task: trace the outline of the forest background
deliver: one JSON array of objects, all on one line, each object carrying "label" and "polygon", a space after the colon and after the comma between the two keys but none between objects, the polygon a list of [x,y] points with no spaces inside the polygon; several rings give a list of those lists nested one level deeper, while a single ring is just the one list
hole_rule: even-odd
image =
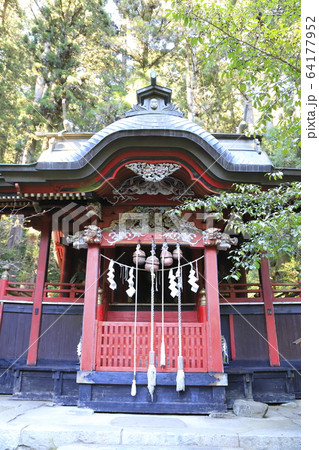
[{"label": "forest background", "polygon": [[[36,161],[45,144],[37,133],[63,130],[62,99],[66,100],[68,118],[74,125],[73,131],[98,131],[123,116],[135,101],[135,91],[148,84],[151,70],[158,72],[157,83],[173,89],[173,102],[186,112],[186,117],[213,133],[243,131],[248,134],[262,135],[262,143],[276,167],[300,167],[300,0],[197,0],[193,1],[117,0],[2,0],[0,8],[0,162],[29,164]],[[37,267],[37,232],[21,227],[21,216],[17,213],[11,217],[3,216],[0,228],[0,262],[10,261],[13,275],[20,280],[34,281]],[[293,242],[294,250],[288,249],[289,261],[284,258],[281,279],[298,277],[300,248]],[[53,282],[58,276],[57,266],[51,263],[49,276]],[[279,276],[278,267],[274,264],[274,276]]]}]

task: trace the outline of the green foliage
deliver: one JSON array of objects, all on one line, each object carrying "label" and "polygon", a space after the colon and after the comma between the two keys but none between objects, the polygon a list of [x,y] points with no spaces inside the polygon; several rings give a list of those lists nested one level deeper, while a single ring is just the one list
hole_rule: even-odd
[{"label": "green foliage", "polygon": [[275,167],[291,167],[300,168],[301,164],[301,152],[300,139],[299,120],[298,123],[291,123],[289,133],[282,133],[281,127],[275,126],[269,127],[263,137],[263,150],[267,152]]},{"label": "green foliage", "polygon": [[105,11],[104,1],[98,0],[87,2],[83,0],[48,0],[42,3],[35,2],[23,10],[17,7],[7,7],[5,24],[0,31],[0,72],[3,76],[3,82],[0,87],[1,108],[0,117],[0,159],[4,162],[33,162],[41,150],[41,144],[35,133],[39,131],[59,131],[63,128],[62,99],[66,98],[68,119],[74,123],[74,130],[90,131],[97,130],[114,121],[127,107],[122,98],[125,94],[124,83],[120,75],[121,65],[117,55],[111,48],[110,41],[118,32]]},{"label": "green foliage", "polygon": [[217,221],[222,221],[226,223],[226,229],[229,233],[241,234],[244,238],[239,246],[228,253],[233,265],[233,270],[230,276],[237,279],[241,267],[248,271],[259,269],[260,256],[264,253],[273,265],[279,258],[281,262],[294,261],[295,270],[300,274],[301,216],[300,212],[301,204],[300,182],[291,184],[285,184],[266,190],[256,185],[236,185],[234,192],[224,192],[219,195],[185,203],[181,209],[195,210],[204,208],[208,212],[213,212]]},{"label": "green foliage", "polygon": [[[166,1],[142,0],[114,0],[122,16],[121,23],[114,23],[105,11],[105,2],[101,0],[45,0],[22,7],[18,0],[3,2],[1,13],[0,38],[0,161],[10,163],[24,163],[36,160],[42,146],[35,132],[62,129],[62,99],[66,98],[68,118],[75,124],[75,131],[98,130],[112,122],[128,108],[126,93],[146,85],[151,68],[159,71],[158,82],[173,89],[175,103],[188,112],[188,117],[213,132],[235,132],[242,118],[243,102],[249,101],[258,113],[254,131],[264,135],[263,146],[277,167],[300,167],[300,0],[179,0],[168,13]],[[236,191],[187,205],[192,209],[203,208],[218,209],[220,216],[232,208],[231,224],[237,231],[252,236],[232,253],[235,274],[239,267],[257,268],[260,252],[266,250],[274,262],[279,252],[298,266],[300,262],[299,235],[300,230],[299,197],[299,184],[264,191],[258,186],[237,187]],[[15,274],[21,280],[26,267],[30,280],[34,275],[36,259],[28,242],[32,242],[30,230],[24,230],[22,242],[16,247],[9,249],[4,243],[7,238],[1,237],[1,260],[23,261],[22,268],[18,265]],[[53,261],[49,270],[52,282],[59,276]]]},{"label": "green foliage", "polygon": [[[39,245],[39,233],[35,230],[31,228],[23,228],[19,219],[19,216],[2,216],[0,223],[0,260],[2,265],[6,263],[10,263],[10,278],[14,281],[19,281],[34,282],[36,277]],[[10,238],[15,231],[14,229],[21,228],[21,233],[19,241],[14,242],[12,246],[8,245]]]},{"label": "green foliage", "polygon": [[161,75],[165,73],[165,66],[170,60],[175,58],[176,50],[179,42],[180,32],[177,28],[172,27],[171,22],[167,19],[163,1],[147,0],[115,0],[118,10],[121,15],[121,19],[118,36],[113,40],[112,45],[116,52],[121,53],[123,68],[127,80],[131,86],[135,84],[139,87],[144,86],[149,80],[149,73],[151,69],[160,69]]},{"label": "green foliage", "polygon": [[5,162],[12,163],[18,162],[25,142],[23,136],[31,130],[25,126],[28,119],[24,110],[25,106],[23,89],[28,96],[28,78],[27,73],[29,69],[30,65],[28,50],[23,41],[25,16],[22,10],[16,6],[16,2],[7,2],[5,10],[2,10],[2,21],[0,27],[0,76],[1,80],[0,87],[0,160]]},{"label": "green foliage", "polygon": [[[54,0],[47,2],[45,6],[39,8],[31,29],[25,37],[33,58],[33,73],[37,74],[38,91],[35,92],[35,107],[44,120],[46,127],[50,129],[61,129],[62,121],[62,98],[66,99],[68,106],[69,119],[84,131],[93,126],[95,110],[100,108],[100,98],[107,100],[107,93],[112,101],[123,88],[115,79],[119,64],[110,50],[109,39],[117,32],[104,9],[104,2],[97,0],[87,2],[83,0],[62,1]],[[114,120],[117,111],[113,103],[114,113],[107,120]]]},{"label": "green foliage", "polygon": [[[10,216],[2,215],[0,223],[0,258],[1,266],[9,262],[10,268],[10,278],[12,281],[29,282],[35,282],[37,273],[40,238],[40,233],[36,230],[32,228],[27,228],[23,226],[23,216],[15,215]],[[60,281],[60,270],[57,263],[53,243],[51,242],[48,266],[47,281],[54,283]]]},{"label": "green foliage", "polygon": [[97,131],[112,122],[129,108],[126,99],[127,92],[131,92],[130,104],[135,102],[134,91],[149,82],[149,71],[155,68],[158,72],[158,82],[173,89],[175,102],[193,120],[212,132],[235,132],[242,119],[244,102],[254,106],[257,119],[253,132],[265,135],[264,144],[277,166],[300,166],[300,45],[300,0],[222,0],[218,2],[199,0],[193,1],[183,0],[173,3],[173,9],[167,12],[169,2],[149,0],[115,0],[121,17],[115,24],[107,14],[104,0],[47,0],[20,6],[19,0],[4,3],[6,7],[0,29],[0,70],[2,81],[0,88],[0,160],[4,162],[33,162],[41,150],[41,143],[35,133],[41,131],[60,131],[62,127],[62,99],[66,98],[68,119],[73,122],[75,131]]},{"label": "green foliage", "polygon": [[[237,91],[242,97],[251,102],[258,113],[254,131],[258,134],[263,134],[271,122],[276,126],[282,142],[286,143],[290,152],[297,154],[300,150],[300,0],[239,0],[235,1],[223,0],[218,2],[199,0],[192,1],[182,0],[174,3],[170,15],[178,21],[183,20],[188,29],[187,37],[190,32],[192,45],[200,44],[208,59],[214,62],[217,48],[219,54],[224,56],[218,62],[223,61],[225,69],[223,73],[224,81],[233,83]],[[284,162],[290,162],[287,158]]]}]

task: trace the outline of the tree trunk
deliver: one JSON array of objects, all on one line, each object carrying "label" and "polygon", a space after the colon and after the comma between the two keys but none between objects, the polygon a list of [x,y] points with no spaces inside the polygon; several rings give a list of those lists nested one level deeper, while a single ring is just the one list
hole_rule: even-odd
[{"label": "tree trunk", "polygon": [[15,215],[11,217],[11,223],[8,241],[7,240],[7,245],[9,249],[16,247],[21,241],[22,240],[23,230],[22,225],[24,216],[22,215]]},{"label": "tree trunk", "polygon": [[1,18],[1,25],[4,26],[5,19],[6,15],[6,11],[9,3],[9,0],[4,0],[2,9]]},{"label": "tree trunk", "polygon": [[195,50],[190,44],[187,49],[186,66],[186,95],[187,99],[188,119],[194,121],[197,114],[196,102],[195,102],[197,86],[197,78],[198,72],[196,54]]}]

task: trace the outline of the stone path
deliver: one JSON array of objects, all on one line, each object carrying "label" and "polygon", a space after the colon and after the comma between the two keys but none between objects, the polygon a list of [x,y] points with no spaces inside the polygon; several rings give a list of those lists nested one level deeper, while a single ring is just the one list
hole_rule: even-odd
[{"label": "stone path", "polygon": [[0,450],[81,450],[88,449],[111,450],[139,450],[143,448],[150,450],[160,449],[171,450],[183,449],[194,450],[214,449],[219,450],[245,449],[258,450],[296,450],[301,448],[300,425],[300,401],[280,406],[270,406],[266,418],[255,418],[237,417],[231,411],[220,417],[181,415],[147,415],[96,413],[88,409],[65,406],[57,406],[49,402],[17,400],[9,396],[0,396]]}]

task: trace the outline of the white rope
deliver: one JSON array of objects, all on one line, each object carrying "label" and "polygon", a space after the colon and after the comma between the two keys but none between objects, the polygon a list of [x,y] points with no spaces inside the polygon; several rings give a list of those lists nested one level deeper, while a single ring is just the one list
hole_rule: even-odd
[{"label": "white rope", "polygon": [[[180,266],[182,268],[183,268],[204,258],[204,255],[202,255],[202,256],[194,260],[188,262]],[[130,269],[133,266],[126,265],[117,261],[113,261],[113,262],[121,267],[126,267]],[[166,269],[161,268],[163,269],[158,269],[159,273],[161,271],[168,271],[172,269],[170,268],[164,268]],[[111,261],[111,258],[106,257],[105,255],[101,254],[101,258],[102,257],[110,261]],[[140,271],[147,271],[147,270],[140,267],[137,269]]]},{"label": "white rope", "polygon": [[139,256],[140,244],[137,244],[136,253],[136,275],[135,294],[135,298],[134,319],[134,335],[133,340],[134,338],[133,347],[133,364],[134,368],[132,385],[131,390],[131,394],[132,396],[136,396],[136,369],[137,363],[136,365],[137,359],[137,315],[138,293],[138,262]]},{"label": "white rope", "polygon": [[[164,270],[162,270],[162,300],[162,335],[161,344],[160,361],[160,365],[162,368],[165,367],[166,363],[165,345],[164,332]],[[164,268],[164,262],[168,247],[166,242],[165,242],[162,247],[162,268]]]},{"label": "white rope", "polygon": [[149,357],[149,365],[147,374],[148,384],[148,389],[151,396],[153,402],[153,396],[156,384],[156,372],[155,363],[154,340],[154,290],[155,278],[154,267],[155,247],[155,243],[153,239],[151,253],[152,257],[151,268],[151,337]]},{"label": "white rope", "polygon": [[182,354],[182,324],[181,307],[181,303],[182,277],[180,260],[181,256],[180,244],[177,242],[178,258],[178,267],[177,271],[178,279],[178,339],[179,343],[178,364],[178,369],[176,379],[176,392],[185,391],[185,381],[184,366],[184,362]]}]

